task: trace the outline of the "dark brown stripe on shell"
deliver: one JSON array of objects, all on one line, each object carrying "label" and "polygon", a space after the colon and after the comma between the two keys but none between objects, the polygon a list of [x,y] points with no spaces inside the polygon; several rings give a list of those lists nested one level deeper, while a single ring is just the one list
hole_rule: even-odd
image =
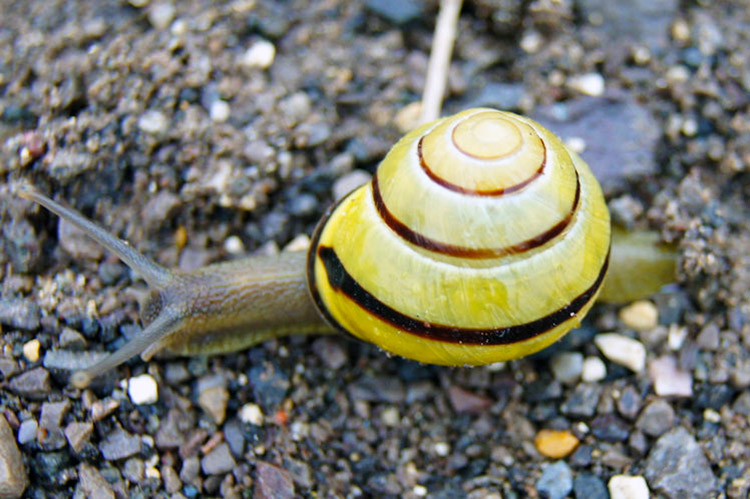
[{"label": "dark brown stripe on shell", "polygon": [[511,246],[499,248],[472,248],[444,243],[425,236],[413,230],[394,216],[387,208],[380,192],[377,173],[373,176],[372,183],[373,197],[376,208],[382,220],[397,234],[406,241],[432,252],[463,258],[474,259],[496,258],[509,255],[522,253],[541,246],[561,234],[571,222],[575,215],[580,201],[580,179],[576,170],[576,190],[573,204],[568,214],[556,224],[539,235]]},{"label": "dark brown stripe on shell", "polygon": [[[507,187],[496,189],[482,190],[470,189],[451,183],[435,174],[426,163],[422,152],[424,136],[418,140],[417,151],[419,163],[422,169],[429,178],[436,183],[449,190],[467,195],[496,197],[519,191],[528,185],[543,174],[546,165],[547,157],[546,145],[540,137],[539,139],[543,149],[543,158],[540,166],[529,178],[517,184]],[[462,150],[462,154],[465,154]]]},{"label": "dark brown stripe on shell", "polygon": [[491,329],[464,328],[430,323],[403,314],[386,305],[360,286],[346,270],[333,248],[322,246],[316,250],[326,269],[328,280],[332,288],[372,315],[400,330],[426,339],[448,343],[482,345],[506,345],[526,341],[546,332],[576,316],[584,306],[592,300],[603,282],[609,264],[609,252],[596,279],[590,287],[567,305],[545,316],[530,322],[513,326]]}]

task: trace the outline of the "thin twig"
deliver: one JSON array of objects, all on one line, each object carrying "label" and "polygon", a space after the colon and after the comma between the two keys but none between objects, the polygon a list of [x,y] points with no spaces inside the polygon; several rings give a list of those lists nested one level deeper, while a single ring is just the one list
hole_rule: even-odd
[{"label": "thin twig", "polygon": [[462,0],[442,0],[434,34],[422,100],[420,124],[437,119],[440,115],[441,106],[446,87],[451,56],[456,34],[459,14],[461,8]]}]

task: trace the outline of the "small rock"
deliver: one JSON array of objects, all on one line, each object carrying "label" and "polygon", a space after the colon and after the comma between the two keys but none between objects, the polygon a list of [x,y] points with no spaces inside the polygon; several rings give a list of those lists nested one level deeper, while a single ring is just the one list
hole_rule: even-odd
[{"label": "small rock", "polygon": [[288,471],[284,469],[262,461],[255,462],[257,487],[256,490],[256,497],[272,499],[291,499],[295,497],[295,490],[292,478]]},{"label": "small rock", "polygon": [[610,499],[648,499],[650,495],[648,486],[643,476],[616,475],[609,479],[608,486]]},{"label": "small rock", "polygon": [[125,431],[120,429],[109,434],[104,441],[99,444],[99,449],[105,460],[114,460],[125,459],[141,452],[141,441],[140,437],[136,435],[132,435]]},{"label": "small rock", "polygon": [[244,430],[240,421],[236,418],[228,421],[223,427],[223,431],[225,440],[229,446],[232,453],[235,457],[240,458],[244,455],[245,441]]},{"label": "small rock", "polygon": [[0,357],[0,373],[6,380],[9,379],[18,373],[20,370],[17,360],[7,357]]},{"label": "small rock", "polygon": [[51,384],[49,372],[42,367],[38,367],[12,378],[9,384],[9,388],[14,392],[21,396],[36,399],[42,399],[46,397],[51,390]]},{"label": "small rock", "polygon": [[312,105],[310,98],[305,92],[299,91],[301,92],[296,92],[279,102],[279,109],[283,116],[292,125],[296,124],[305,120],[310,113]]},{"label": "small rock", "polygon": [[60,347],[67,349],[80,349],[85,348],[87,343],[85,337],[79,332],[75,330],[68,327],[64,327],[60,335],[59,342]]},{"label": "small rock", "polygon": [[615,414],[609,413],[598,416],[592,421],[590,425],[593,435],[602,440],[609,442],[618,442],[626,440],[629,434],[629,425]]},{"label": "small rock", "polygon": [[21,497],[29,482],[21,452],[18,447],[12,430],[4,415],[0,414],[0,497]]},{"label": "small rock", "polygon": [[252,424],[256,426],[260,426],[263,424],[264,418],[263,412],[260,406],[252,403],[248,403],[243,405],[240,411],[240,419],[243,423],[247,423]]},{"label": "small rock", "polygon": [[641,407],[642,400],[641,396],[637,390],[631,386],[627,386],[621,393],[620,396],[617,400],[617,408],[619,413],[625,417],[632,420],[636,417]]},{"label": "small rock", "polygon": [[132,402],[136,405],[144,405],[153,404],[158,401],[158,386],[156,380],[149,374],[143,374],[128,379],[128,394]]},{"label": "small rock", "polygon": [[140,211],[143,227],[147,230],[153,230],[163,226],[166,219],[169,219],[173,214],[179,210],[180,204],[180,198],[169,190],[163,189],[145,203]]},{"label": "small rock", "polygon": [[15,328],[26,330],[35,330],[39,328],[41,317],[41,312],[37,304],[29,299],[10,299],[2,298],[0,301],[0,323]]},{"label": "small rock", "polygon": [[181,489],[183,484],[179,477],[179,476],[172,466],[165,465],[161,469],[161,474],[166,491],[171,494],[175,494],[177,492]]},{"label": "small rock", "polygon": [[657,399],[648,404],[641,413],[636,422],[636,427],[640,429],[646,434],[653,437],[659,437],[673,426],[675,418],[675,412],[671,405],[666,401],[661,399]]},{"label": "small rock", "polygon": [[64,447],[65,443],[63,432],[60,426],[65,415],[69,411],[71,404],[69,400],[65,400],[61,402],[47,402],[43,403],[39,423],[39,428],[44,431],[42,433],[43,437],[39,439],[43,447],[47,450],[56,450]]},{"label": "small rock", "polygon": [[267,69],[273,64],[276,53],[276,48],[271,42],[264,40],[258,40],[250,46],[240,59],[240,64],[250,68],[254,68]]},{"label": "small rock", "polygon": [[646,300],[642,300],[633,303],[623,308],[619,312],[619,318],[626,327],[640,331],[644,331],[652,329],[658,325],[658,310],[652,302]]},{"label": "small rock", "polygon": [[313,214],[317,209],[319,204],[317,199],[314,195],[307,193],[302,193],[289,200],[287,207],[288,212],[296,216],[307,216]]},{"label": "small rock", "polygon": [[157,29],[165,29],[169,27],[175,15],[175,7],[170,3],[164,2],[160,2],[153,5],[149,8],[148,17],[152,25]]},{"label": "small rock", "polygon": [[704,327],[696,338],[696,344],[703,349],[713,351],[719,349],[720,339],[719,327],[712,323]]},{"label": "small rock", "polygon": [[64,434],[70,446],[76,454],[81,452],[81,451],[88,442],[90,437],[93,432],[93,424],[90,422],[71,422],[65,427]]},{"label": "small rock", "polygon": [[537,449],[542,455],[555,459],[559,459],[567,456],[576,449],[579,443],[579,439],[571,432],[567,430],[557,430],[543,429],[538,432],[535,438],[534,442]]},{"label": "small rock", "polygon": [[610,360],[626,367],[637,373],[642,371],[645,367],[646,353],[644,345],[637,340],[615,333],[604,333],[595,336],[594,341],[596,345],[604,355]]},{"label": "small rock", "polygon": [[236,464],[229,447],[227,443],[222,443],[215,448],[201,459],[201,468],[206,475],[220,475],[232,471]]},{"label": "small rock", "polygon": [[143,131],[149,134],[156,135],[160,135],[165,133],[169,126],[169,120],[161,112],[154,110],[148,110],[139,117],[138,122],[138,127]]},{"label": "small rock", "polygon": [[124,464],[121,469],[124,478],[133,483],[140,483],[143,479],[145,475],[145,466],[142,459],[134,457],[127,460]]},{"label": "small rock", "polygon": [[211,120],[215,122],[220,123],[226,122],[229,118],[231,113],[231,109],[228,103],[223,100],[217,99],[211,103],[209,113]]},{"label": "small rock", "polygon": [[420,124],[421,112],[421,101],[417,101],[409,104],[404,107],[397,112],[393,120],[394,124],[401,134],[405,134],[415,128]]},{"label": "small rock", "polygon": [[750,391],[745,391],[739,395],[735,401],[732,406],[732,410],[736,413],[741,415],[750,417]]},{"label": "small rock", "polygon": [[40,354],[41,343],[36,338],[27,342],[23,346],[23,354],[26,359],[31,363],[35,363],[39,360]]},{"label": "small rock", "polygon": [[664,356],[650,362],[648,371],[653,384],[655,393],[660,396],[690,397],[693,393],[692,384],[692,377],[690,373],[677,368],[677,363],[675,358],[671,356]]},{"label": "small rock", "polygon": [[209,415],[216,424],[220,425],[224,422],[226,415],[226,410],[229,398],[229,392],[225,386],[213,386],[202,390],[199,395],[198,399],[198,403],[203,410]]},{"label": "small rock", "polygon": [[38,427],[37,421],[33,419],[29,419],[22,422],[19,428],[17,438],[19,444],[23,445],[31,442],[35,440],[37,435]]},{"label": "small rock", "polygon": [[334,200],[337,201],[341,199],[356,188],[370,181],[372,177],[370,173],[363,170],[353,170],[335,181],[332,187],[332,192]]},{"label": "small rock", "polygon": [[577,382],[582,373],[583,367],[583,355],[578,352],[563,352],[553,356],[550,362],[550,367],[555,378],[562,383],[571,384]]},{"label": "small rock", "polygon": [[186,423],[186,417],[184,413],[176,409],[172,409],[168,412],[166,417],[161,419],[159,428],[156,433],[155,440],[156,447],[160,449],[171,449],[180,447],[185,441],[185,436],[184,427],[182,423]]},{"label": "small rock", "polygon": [[115,495],[111,486],[101,474],[99,470],[90,465],[85,463],[81,463],[78,469],[79,482],[79,486],[87,498],[94,499],[114,499]]},{"label": "small rock", "polygon": [[314,341],[312,345],[312,351],[321,361],[325,367],[332,370],[336,370],[347,364],[348,360],[348,356],[339,339],[336,339],[323,336]]},{"label": "small rock", "polygon": [[448,396],[452,406],[457,413],[477,414],[481,414],[489,408],[493,404],[492,400],[484,396],[473,393],[462,388],[456,385],[452,385],[448,390]]},{"label": "small rock", "polygon": [[538,492],[544,497],[552,499],[563,499],[573,490],[573,479],[570,467],[563,461],[557,461],[558,462],[545,466],[541,476],[537,481],[535,485]]},{"label": "small rock", "polygon": [[401,25],[413,20],[418,19],[423,13],[424,6],[422,0],[367,0],[365,4],[367,9],[381,16],[396,25]]},{"label": "small rock", "polygon": [[579,499],[609,499],[607,488],[601,478],[591,473],[579,473],[575,478],[573,486],[574,496]]},{"label": "small rock", "polygon": [[695,499],[708,497],[717,490],[717,480],[705,455],[693,436],[683,427],[677,427],[662,435],[657,441],[649,454],[646,462],[645,471],[646,478],[653,488],[669,498],[678,498]]},{"label": "small rock", "polygon": [[561,406],[562,413],[572,417],[583,418],[591,417],[595,414],[598,401],[601,394],[601,387],[593,384],[580,383],[575,388],[573,392]]},{"label": "small rock", "polygon": [[386,402],[396,404],[402,403],[405,397],[405,392],[403,384],[399,378],[387,376],[370,376],[366,375],[349,384],[348,389],[349,395],[352,400],[362,400],[370,402]]},{"label": "small rock", "polygon": [[568,78],[567,83],[568,87],[582,94],[595,97],[603,95],[605,88],[605,81],[602,75],[598,73],[589,73]]}]

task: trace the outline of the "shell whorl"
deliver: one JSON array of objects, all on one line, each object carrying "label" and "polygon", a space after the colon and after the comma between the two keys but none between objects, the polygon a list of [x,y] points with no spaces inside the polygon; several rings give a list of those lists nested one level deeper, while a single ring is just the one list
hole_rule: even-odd
[{"label": "shell whorl", "polygon": [[416,129],[398,142],[383,160],[371,182],[344,198],[318,227],[308,259],[310,291],[323,314],[334,325],[397,354],[425,362],[450,365],[483,364],[524,356],[547,346],[577,324],[593,303],[606,272],[610,237],[609,218],[599,186],[582,159],[567,150],[557,137],[530,119],[490,109],[472,109]]}]

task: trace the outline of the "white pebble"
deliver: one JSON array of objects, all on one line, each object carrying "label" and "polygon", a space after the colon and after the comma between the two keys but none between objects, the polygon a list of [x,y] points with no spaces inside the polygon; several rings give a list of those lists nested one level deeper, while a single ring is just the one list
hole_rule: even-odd
[{"label": "white pebble", "polygon": [[184,35],[187,31],[188,27],[187,23],[182,19],[178,19],[171,24],[170,30],[171,34],[175,36],[180,36]]},{"label": "white pebble", "polygon": [[381,413],[380,417],[383,424],[387,426],[394,427],[398,425],[400,420],[400,417],[398,409],[394,407],[386,407]]},{"label": "white pebble", "polygon": [[443,457],[447,456],[450,452],[450,446],[448,443],[444,442],[436,442],[434,445],[434,450],[437,455],[441,457]]},{"label": "white pebble", "polygon": [[428,490],[427,488],[421,485],[415,485],[412,490],[413,494],[418,497],[423,497],[427,496]]},{"label": "white pebble", "polygon": [[570,88],[582,94],[592,96],[600,96],[604,93],[605,87],[605,81],[602,75],[598,73],[586,73],[588,74],[579,75],[570,77],[567,82]]},{"label": "white pebble", "polygon": [[241,238],[235,235],[226,238],[224,242],[224,249],[229,253],[233,255],[241,254],[245,252],[245,248]]},{"label": "white pebble", "polygon": [[38,423],[34,419],[30,419],[22,422],[19,427],[17,435],[17,439],[18,443],[23,445],[31,442],[36,439],[38,427]]},{"label": "white pebble", "polygon": [[272,43],[265,40],[259,40],[249,47],[241,58],[240,63],[248,67],[266,69],[270,67],[274,62],[276,51],[275,47]]},{"label": "white pebble", "polygon": [[585,140],[581,137],[570,137],[565,140],[565,144],[573,151],[578,154],[582,154],[586,149],[586,144]]},{"label": "white pebble", "polygon": [[591,356],[584,359],[581,377],[583,382],[596,382],[605,378],[607,373],[605,364],[599,357]]},{"label": "white pebble", "polygon": [[520,46],[524,52],[531,54],[538,52],[541,48],[544,42],[544,39],[541,34],[536,31],[531,30],[525,33],[520,41]]},{"label": "white pebble", "polygon": [[305,234],[299,234],[288,243],[283,249],[283,251],[307,251],[310,245],[310,238]]},{"label": "white pebble", "polygon": [[137,405],[143,405],[156,403],[158,400],[158,386],[155,379],[150,374],[144,374],[130,378],[128,381],[128,394],[132,402]]},{"label": "white pebble", "polygon": [[138,119],[138,127],[143,131],[150,134],[160,134],[165,132],[170,124],[167,119],[161,112],[154,110],[148,110]]},{"label": "white pebble", "polygon": [[38,361],[40,356],[40,349],[41,345],[39,340],[34,339],[25,343],[22,348],[23,354],[28,361],[33,363]]},{"label": "white pebble", "polygon": [[149,0],[129,0],[129,2],[133,7],[140,8],[145,6],[149,4]]},{"label": "white pebble", "polygon": [[596,345],[600,350],[609,360],[629,368],[635,372],[640,372],[645,368],[646,350],[643,344],[636,340],[616,333],[605,333],[595,336],[594,341]]},{"label": "white pebble", "polygon": [[563,352],[553,356],[550,362],[550,367],[556,380],[562,383],[575,383],[581,376],[583,365],[583,355],[578,352]]},{"label": "white pebble", "polygon": [[260,426],[263,424],[264,416],[262,410],[259,405],[252,403],[248,403],[243,405],[240,411],[240,419],[243,423],[247,423],[252,424],[256,426]]},{"label": "white pebble", "polygon": [[226,101],[221,100],[217,100],[212,102],[209,111],[211,119],[215,122],[221,123],[227,121],[231,113],[231,109],[229,105]]},{"label": "white pebble", "polygon": [[668,344],[670,349],[674,351],[680,350],[687,336],[688,332],[686,327],[682,327],[675,324],[671,324],[668,331]]},{"label": "white pebble", "polygon": [[148,15],[149,20],[154,27],[158,29],[167,29],[174,18],[176,8],[170,3],[161,2],[153,5],[149,10]]},{"label": "white pebble", "polygon": [[650,362],[648,371],[654,387],[654,391],[657,395],[662,396],[689,397],[693,395],[692,384],[692,377],[690,373],[686,371],[678,369],[675,358],[671,356],[664,356]]},{"label": "white pebble", "polygon": [[623,308],[619,312],[619,317],[625,326],[640,331],[644,331],[652,329],[658,325],[658,309],[652,302],[645,300],[639,300]]},{"label": "white pebble", "polygon": [[610,499],[648,499],[650,495],[649,489],[645,479],[643,476],[614,475],[608,482],[608,487],[610,495]]}]

